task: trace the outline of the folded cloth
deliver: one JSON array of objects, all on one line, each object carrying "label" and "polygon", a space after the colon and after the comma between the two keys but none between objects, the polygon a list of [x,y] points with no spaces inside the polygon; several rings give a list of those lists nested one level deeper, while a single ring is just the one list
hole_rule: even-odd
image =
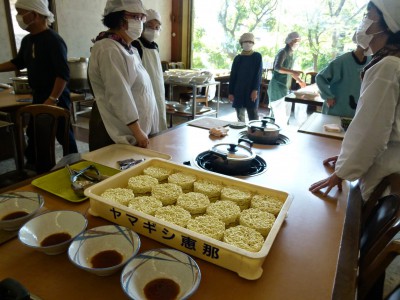
[{"label": "folded cloth", "polygon": [[209,130],[209,133],[214,136],[218,137],[222,137],[227,135],[227,132],[230,130],[227,128],[225,128],[221,126],[222,127],[214,127]]},{"label": "folded cloth", "polygon": [[323,125],[324,129],[329,132],[341,132],[342,130],[341,126],[338,124],[327,124]]}]

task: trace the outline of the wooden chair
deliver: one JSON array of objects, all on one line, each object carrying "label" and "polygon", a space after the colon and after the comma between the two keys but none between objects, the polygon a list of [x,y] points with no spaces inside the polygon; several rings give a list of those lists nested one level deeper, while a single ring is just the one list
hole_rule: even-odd
[{"label": "wooden chair", "polygon": [[36,164],[35,166],[37,174],[49,171],[56,163],[55,143],[58,126],[63,126],[64,143],[63,148],[64,155],[69,154],[69,132],[71,124],[70,119],[71,118],[70,113],[67,109],[55,106],[40,104],[34,104],[20,108],[16,114],[16,122],[18,141],[17,145],[18,153],[18,171],[21,173],[26,173],[24,169],[25,133],[25,125],[29,119],[29,125],[32,129],[32,135],[35,159]]},{"label": "wooden chair", "polygon": [[317,76],[318,72],[307,72],[305,75],[304,80],[308,86],[309,85],[310,85],[315,83],[316,74]]},{"label": "wooden chair", "polygon": [[369,299],[382,298],[385,269],[400,251],[400,241],[391,241],[400,230],[400,195],[396,194],[391,194],[380,199],[365,222],[360,241],[359,277],[358,280],[358,299],[362,300]]}]

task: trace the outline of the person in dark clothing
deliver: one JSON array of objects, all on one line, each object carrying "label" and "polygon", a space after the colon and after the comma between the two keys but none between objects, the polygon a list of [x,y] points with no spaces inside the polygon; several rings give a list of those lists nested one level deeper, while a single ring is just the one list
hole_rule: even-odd
[{"label": "person in dark clothing", "polygon": [[238,122],[245,122],[245,112],[247,109],[248,119],[251,120],[258,120],[258,112],[260,88],[262,73],[262,58],[261,54],[252,50],[254,43],[254,35],[251,33],[245,33],[240,37],[239,42],[243,50],[240,54],[235,57],[231,69],[229,84],[229,100],[232,102],[237,114]]},{"label": "person in dark clothing", "polygon": [[[67,48],[63,39],[54,31],[48,27],[54,20],[54,16],[48,9],[48,0],[18,0],[15,5],[18,13],[16,17],[19,25],[22,29],[26,30],[30,33],[24,37],[21,43],[21,47],[16,57],[10,61],[0,64],[0,72],[20,70],[27,68],[29,84],[33,91],[33,104],[38,104],[55,105],[65,108],[69,110],[71,105],[70,94],[67,84],[69,80],[69,69],[67,61]],[[36,165],[32,135],[32,128],[28,125],[27,131],[28,143],[25,153],[27,160],[27,165]],[[78,151],[72,128],[71,126],[69,136],[69,153],[77,153]],[[62,122],[58,128],[57,139],[60,144],[64,143],[63,137]],[[46,166],[37,166],[36,171],[41,172],[48,171]]]}]

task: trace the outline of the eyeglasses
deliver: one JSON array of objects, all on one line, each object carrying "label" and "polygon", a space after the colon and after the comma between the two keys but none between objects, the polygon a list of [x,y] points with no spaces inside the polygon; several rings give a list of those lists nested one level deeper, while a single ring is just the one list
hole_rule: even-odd
[{"label": "eyeglasses", "polygon": [[146,15],[138,13],[134,13],[124,12],[126,13],[124,15],[126,19],[131,19],[139,21],[146,22]]},{"label": "eyeglasses", "polygon": [[154,26],[149,25],[151,24],[146,24],[145,27],[146,28],[154,30],[156,30],[160,31],[161,30],[161,26],[160,25]]},{"label": "eyeglasses", "polygon": [[240,43],[249,43],[254,44],[254,42],[252,41],[243,41]]}]

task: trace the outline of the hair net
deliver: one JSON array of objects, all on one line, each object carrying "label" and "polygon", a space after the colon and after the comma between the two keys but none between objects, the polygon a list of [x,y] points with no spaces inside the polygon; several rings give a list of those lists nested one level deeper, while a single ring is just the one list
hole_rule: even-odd
[{"label": "hair net", "polygon": [[289,33],[285,40],[285,43],[288,44],[292,42],[293,40],[297,39],[301,39],[300,35],[296,32],[292,32],[290,33]]},{"label": "hair net", "polygon": [[48,0],[17,0],[16,4],[15,2],[15,7],[18,8],[26,10],[31,11],[37,12],[39,14],[47,17],[47,24],[49,25],[53,23],[54,21],[54,16],[52,12],[48,9]]},{"label": "hair net", "polygon": [[160,14],[156,11],[152,9],[148,9],[146,12],[147,16],[147,21],[153,20],[157,20],[160,24],[161,26],[161,18]]},{"label": "hair net", "polygon": [[147,15],[145,8],[144,8],[141,0],[107,0],[107,2],[104,11],[104,16],[105,16],[113,12],[124,11],[130,12],[133,13],[141,13]]},{"label": "hair net", "polygon": [[400,1],[398,0],[371,0],[372,3],[382,12],[383,16],[384,19],[389,28],[393,33],[397,33],[400,29]]},{"label": "hair net", "polygon": [[240,43],[247,41],[250,41],[254,43],[255,39],[254,40],[254,35],[251,33],[245,33],[240,37],[239,42]]}]

